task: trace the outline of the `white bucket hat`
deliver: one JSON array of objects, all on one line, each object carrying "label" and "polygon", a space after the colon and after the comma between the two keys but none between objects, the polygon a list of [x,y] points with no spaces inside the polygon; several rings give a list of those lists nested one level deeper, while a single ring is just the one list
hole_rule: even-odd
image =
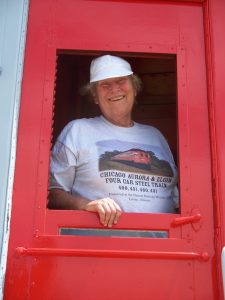
[{"label": "white bucket hat", "polygon": [[115,56],[107,55],[103,55],[105,56],[102,56],[92,60],[90,68],[90,82],[94,82],[110,78],[126,76],[133,74],[133,72],[129,63],[125,60],[119,57]]}]

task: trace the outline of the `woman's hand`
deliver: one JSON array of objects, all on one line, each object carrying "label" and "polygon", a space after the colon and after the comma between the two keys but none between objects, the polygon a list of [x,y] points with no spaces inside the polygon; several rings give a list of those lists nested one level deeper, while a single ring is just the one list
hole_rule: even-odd
[{"label": "woman's hand", "polygon": [[100,220],[101,223],[105,226],[112,227],[113,224],[117,224],[117,223],[122,212],[120,207],[119,206],[113,199],[109,198],[101,198],[103,199],[94,200],[89,202],[85,205],[84,210],[92,212],[97,212],[99,216]]}]

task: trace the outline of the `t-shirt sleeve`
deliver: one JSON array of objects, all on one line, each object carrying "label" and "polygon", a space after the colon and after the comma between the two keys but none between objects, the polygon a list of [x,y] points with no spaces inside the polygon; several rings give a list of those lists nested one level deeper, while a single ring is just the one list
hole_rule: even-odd
[{"label": "t-shirt sleeve", "polygon": [[[158,132],[162,145],[163,150],[164,150],[166,155],[169,159],[171,168],[172,168],[174,176],[177,180],[177,167],[175,164],[173,156],[171,150],[167,141],[164,136],[163,136],[161,132]],[[179,200],[179,191],[177,185],[175,185],[172,191],[171,196],[173,203],[175,209],[178,209],[180,205]]]},{"label": "t-shirt sleeve", "polygon": [[175,186],[172,192],[172,199],[174,204],[174,208],[177,209],[179,209],[180,205],[179,204],[179,191],[177,186]]},{"label": "t-shirt sleeve", "polygon": [[62,189],[70,193],[75,179],[76,171],[77,159],[77,155],[76,150],[72,146],[74,142],[72,142],[73,138],[73,134],[71,131],[71,126],[67,126],[62,132],[56,142],[51,153],[50,172],[49,189],[57,188]]}]

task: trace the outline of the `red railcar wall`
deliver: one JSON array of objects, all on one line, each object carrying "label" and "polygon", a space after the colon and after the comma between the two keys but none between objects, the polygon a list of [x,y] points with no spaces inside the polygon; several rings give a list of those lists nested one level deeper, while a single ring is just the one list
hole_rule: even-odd
[{"label": "red railcar wall", "polygon": [[[217,251],[219,265],[218,272],[221,279],[221,269],[220,261],[221,251],[225,244],[225,186],[224,182],[225,170],[225,137],[224,139],[225,121],[224,117],[225,107],[224,103],[225,95],[224,77],[225,63],[224,55],[225,47],[225,41],[222,37],[225,31],[225,2],[221,0],[215,1],[206,1],[204,5],[205,18],[205,26],[206,46],[208,73],[207,71],[208,81],[209,112],[210,118],[211,144],[212,166],[212,178],[214,185],[214,210],[215,232],[215,244]],[[220,280],[220,286],[222,292],[222,284]]]},{"label": "red railcar wall", "polygon": [[[57,289],[62,281],[60,270],[74,271],[75,265],[82,278],[88,275],[95,281],[95,275],[105,282],[105,294],[109,285],[105,278],[104,268],[108,267],[107,272],[115,281],[130,274],[135,270],[135,274],[127,280],[133,286],[139,281],[138,272],[144,271],[148,275],[151,268],[158,271],[159,280],[162,273],[166,273],[168,291],[170,286],[169,278],[175,279],[179,289],[170,292],[178,299],[184,295],[188,299],[208,299],[205,294],[204,277],[193,283],[191,279],[195,269],[196,278],[205,271],[205,276],[212,279],[208,284],[210,291],[209,299],[223,299],[220,256],[225,238],[225,207],[224,203],[225,195],[225,140],[224,136],[225,128],[224,108],[225,90],[224,80],[225,26],[225,4],[224,0],[194,1],[141,1],[140,6],[144,10],[144,4],[171,5],[170,10],[178,4],[188,8],[197,7],[196,15],[203,18],[204,25],[198,19],[199,32],[204,27],[204,34],[201,41],[199,47],[193,48],[197,53],[205,53],[206,74],[196,71],[189,79],[199,97],[190,108],[200,115],[203,110],[203,123],[197,115],[191,118],[193,132],[193,124],[199,126],[206,137],[202,143],[209,148],[203,150],[203,160],[201,154],[201,141],[191,138],[196,143],[187,149],[182,145],[181,150],[188,154],[189,150],[195,160],[193,164],[199,165],[207,186],[200,179],[199,196],[204,195],[206,199],[199,199],[203,212],[203,232],[200,236],[201,240],[205,236],[204,244],[199,245],[197,238],[192,245],[188,236],[195,235],[198,230],[194,226],[194,234],[190,224],[182,229],[172,228],[170,232],[171,241],[166,241],[171,254],[178,248],[180,257],[185,253],[190,261],[180,260],[175,264],[170,261],[163,261],[159,264],[157,260],[148,260],[152,253],[146,253],[150,246],[156,259],[165,259],[163,252],[165,241],[152,242],[142,240],[136,243],[129,239],[124,247],[118,238],[115,243],[106,239],[91,240],[76,239],[76,243],[69,238],[56,236],[58,224],[68,224],[74,218],[74,225],[100,228],[97,219],[94,215],[90,216],[83,212],[76,213],[67,212],[46,211],[48,170],[51,128],[51,122],[53,95],[55,58],[53,54],[58,45],[55,41],[55,37],[63,45],[63,39],[67,37],[65,44],[76,43],[75,36],[69,38],[69,31],[63,31],[64,23],[60,23],[61,19],[57,20],[58,29],[52,25],[56,13],[60,16],[54,9],[57,2],[32,0],[28,26],[28,32],[21,106],[13,204],[5,294],[5,299],[38,299],[47,293],[48,297],[58,296],[61,300],[65,290],[73,300],[73,278],[70,276],[58,293],[49,282],[49,278],[56,283]],[[143,230],[152,226],[159,229],[168,228],[176,216],[171,214],[165,217],[154,215],[150,221],[147,215],[124,216],[120,226],[124,229],[136,229],[134,220],[139,222],[139,229]],[[196,255],[208,247],[211,265],[207,262],[198,267],[199,262],[191,260],[191,250]],[[170,44],[182,44],[182,35],[178,37],[176,24],[171,35],[171,43],[163,47],[162,51],[174,52]],[[77,244],[87,247],[83,258],[79,259],[81,249],[75,253],[76,257],[71,265],[69,258]],[[112,3],[139,3],[138,1],[89,1],[92,8],[100,3],[114,7]],[[184,158],[181,168],[182,177],[181,181],[182,185],[188,187],[186,175],[190,177],[187,171],[188,167]],[[186,63],[184,51],[181,46],[178,55],[182,61],[179,66],[183,83],[186,79],[182,70],[182,63]],[[98,40],[87,41],[82,37],[81,28],[76,29],[85,49],[94,41],[98,51]],[[160,47],[156,42],[162,40],[162,33],[159,29],[158,34],[152,35],[156,48],[160,53]],[[182,208],[181,217],[192,213],[186,200]],[[206,107],[200,108],[198,102],[205,97],[208,104],[208,116]],[[148,299],[149,287],[145,285],[142,290],[142,296]],[[24,247],[24,257],[17,256],[16,251],[17,247]],[[180,270],[187,270],[187,279],[181,280]],[[119,291],[130,296],[135,297],[121,285]],[[144,52],[144,45],[136,43],[136,51]],[[93,259],[94,255],[101,256],[101,248],[105,254],[103,260]],[[51,258],[47,257],[40,257],[55,247]],[[190,200],[183,190],[183,197],[198,204],[191,193]],[[129,247],[133,249],[134,261],[129,260]],[[119,259],[124,258],[121,262],[124,269],[118,274]],[[94,254],[90,251],[93,244],[99,249]],[[188,33],[187,23],[181,17],[181,22]],[[125,51],[125,46],[120,44],[120,52]],[[115,264],[107,255],[116,257]],[[95,289],[98,285],[90,284],[89,288]],[[200,259],[208,258],[203,254],[199,254]],[[200,64],[204,72],[203,56]],[[155,299],[164,299],[155,293]],[[63,247],[71,248],[69,254]],[[104,50],[112,50],[108,44]],[[204,126],[207,117],[209,127]],[[97,270],[91,267],[98,263]],[[165,295],[166,291],[162,290],[160,295]],[[39,63],[34,60],[34,52]],[[197,158],[202,159],[202,167]],[[160,26],[167,24],[165,19]],[[207,81],[207,93],[204,91]],[[198,185],[193,182],[196,191]],[[198,80],[201,75],[202,85]],[[93,294],[100,294],[98,289]],[[109,254],[108,245],[112,248]],[[148,37],[148,29],[144,33]],[[196,53],[191,53],[193,59]],[[34,62],[33,68],[29,62]],[[185,136],[180,136],[181,142]],[[163,270],[166,264],[167,272]],[[199,85],[194,86],[195,80]],[[210,267],[211,274],[207,275]],[[191,42],[191,35],[187,34]],[[159,21],[157,15],[155,21]],[[178,88],[182,89],[181,83]],[[114,44],[117,39],[116,34]]]}]

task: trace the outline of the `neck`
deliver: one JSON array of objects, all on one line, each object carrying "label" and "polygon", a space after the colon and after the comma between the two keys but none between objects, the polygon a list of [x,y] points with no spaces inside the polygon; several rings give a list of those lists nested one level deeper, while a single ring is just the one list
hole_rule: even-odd
[{"label": "neck", "polygon": [[135,124],[134,123],[131,118],[131,117],[121,119],[117,118],[118,119],[108,117],[108,116],[103,115],[105,119],[109,121],[111,123],[117,126],[122,127],[131,127]]}]

